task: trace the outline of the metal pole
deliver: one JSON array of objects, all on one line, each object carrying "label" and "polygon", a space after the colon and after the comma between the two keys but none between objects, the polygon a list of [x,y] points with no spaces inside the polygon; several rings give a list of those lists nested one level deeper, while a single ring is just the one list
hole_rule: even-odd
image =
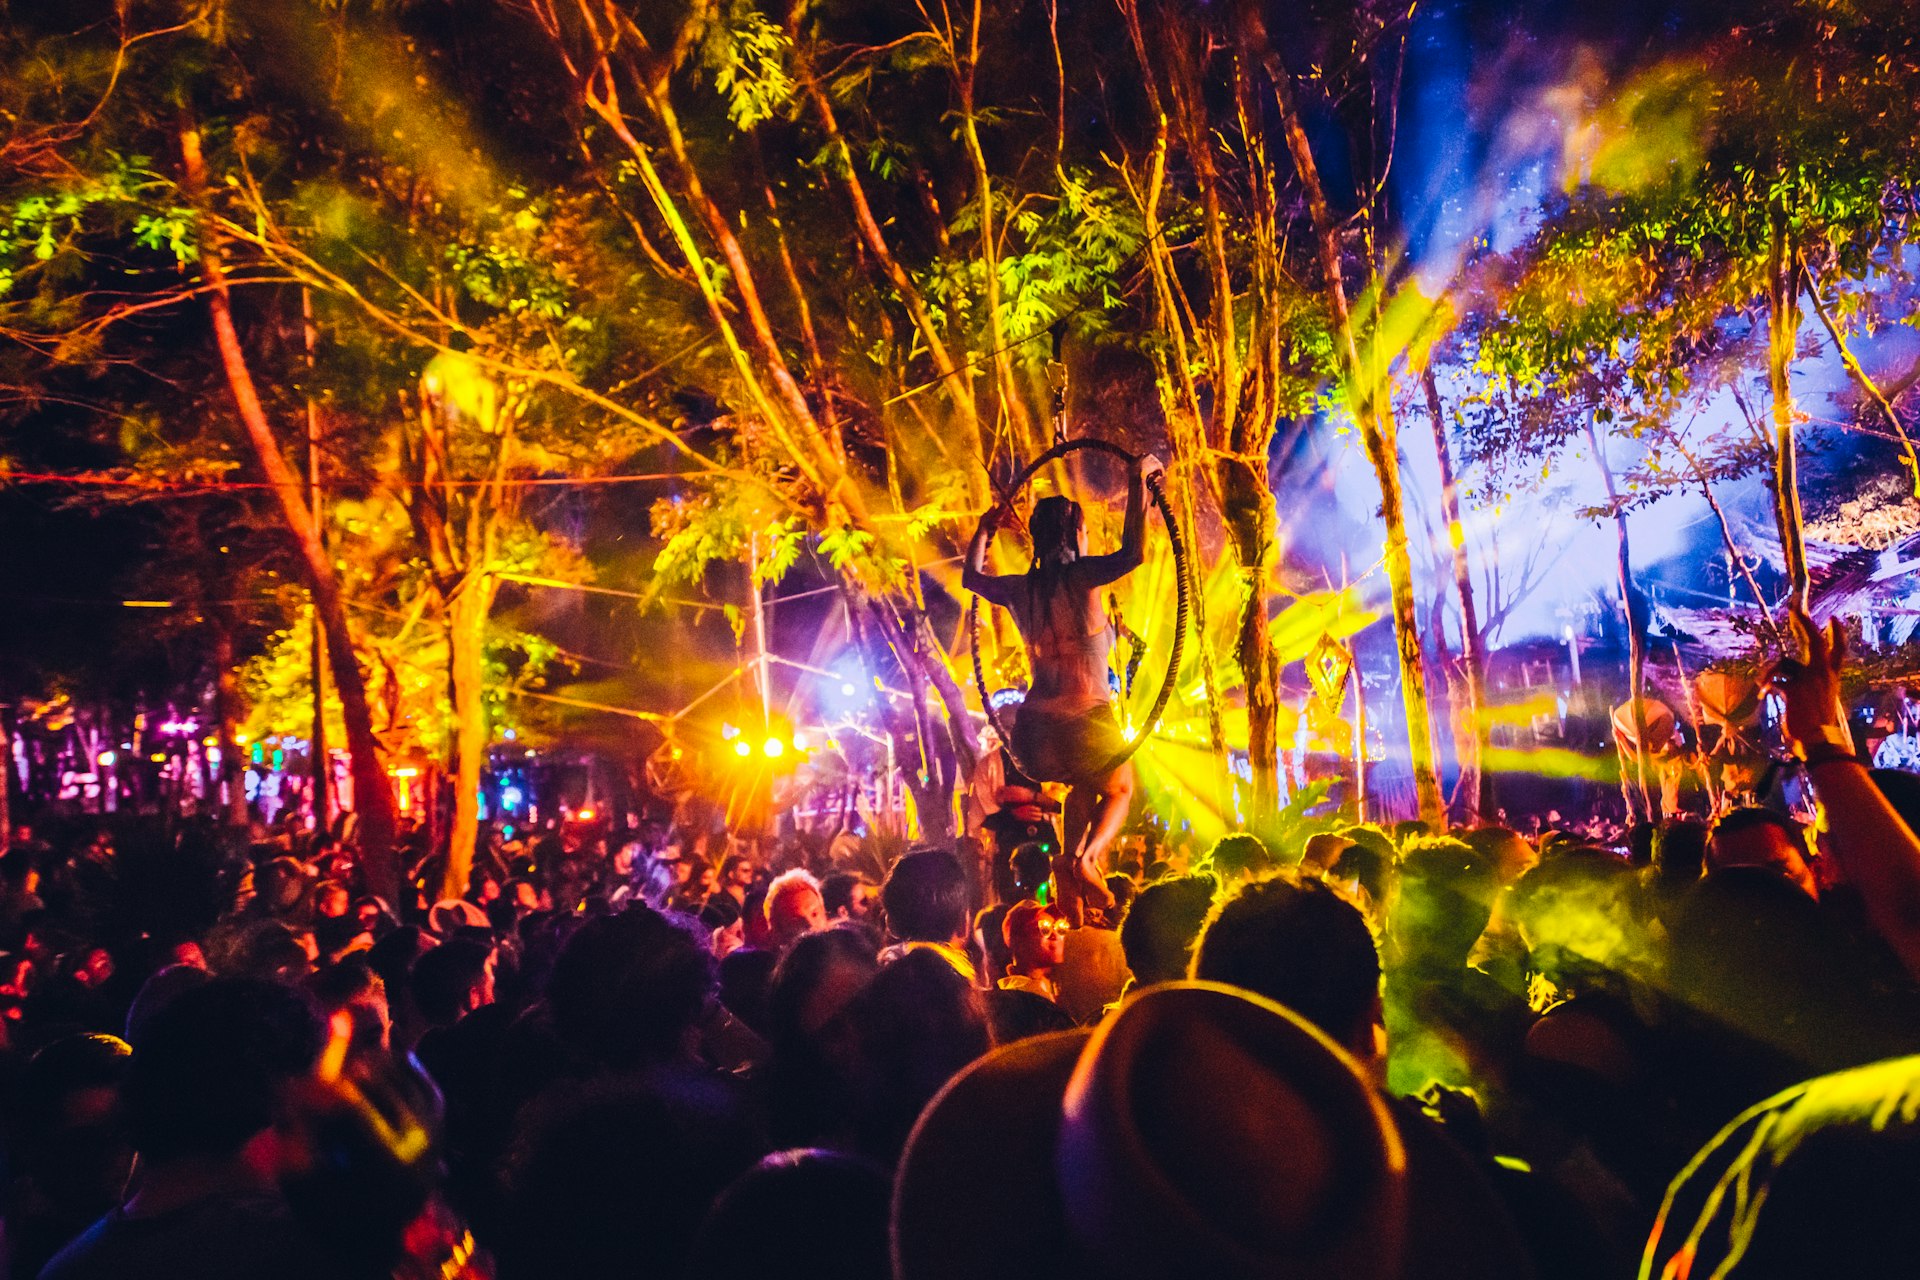
[{"label": "metal pole", "polygon": [[1366,763],[1367,759],[1366,732],[1367,725],[1364,689],[1359,661],[1356,654],[1350,677],[1352,682],[1355,705],[1354,720],[1354,789],[1356,821],[1367,822]]},{"label": "metal pole", "polygon": [[[329,828],[331,819],[330,788],[330,760],[326,744],[325,721],[326,687],[326,635],[317,605],[312,608],[311,642],[312,728],[310,736],[311,804],[315,830],[322,833]],[[316,533],[324,546],[325,532],[321,483],[322,461],[318,408],[309,386],[306,402],[309,502]],[[317,328],[314,322],[310,290],[304,287],[301,293],[306,363],[310,380],[316,365]]]}]

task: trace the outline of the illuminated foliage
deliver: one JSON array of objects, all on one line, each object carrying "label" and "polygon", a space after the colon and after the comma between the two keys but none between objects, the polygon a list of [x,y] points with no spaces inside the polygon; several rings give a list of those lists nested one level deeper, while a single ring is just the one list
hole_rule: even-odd
[{"label": "illuminated foliage", "polygon": [[[1394,385],[1426,358],[1469,384],[1452,424],[1475,484],[1498,496],[1559,482],[1552,463],[1590,427],[1630,454],[1613,514],[1674,488],[1729,482],[1777,462],[1765,432],[1687,433],[1689,414],[1752,386],[1767,360],[1769,256],[1781,242],[1844,336],[1910,322],[1916,17],[1900,0],[1772,0],[1758,20],[1608,73],[1567,126],[1560,188],[1510,253],[1480,248],[1439,297],[1411,278],[1386,197],[1407,5],[1310,5],[1286,31],[1242,30],[1243,8],[1185,2],[957,6],[483,0],[461,5],[237,0],[123,7],[154,27],[12,38],[0,210],[0,318],[7,382],[46,402],[9,416],[10,441],[39,430],[55,400],[99,406],[83,433],[115,462],[98,474],[154,487],[253,478],[208,379],[203,248],[217,243],[229,264],[240,330],[290,458],[311,402],[329,481],[329,534],[368,671],[493,661],[461,710],[484,744],[503,655],[521,645],[515,575],[604,582],[663,602],[669,587],[716,594],[804,577],[840,589],[872,674],[907,681],[919,701],[886,728],[900,741],[949,738],[963,760],[971,727],[947,646],[958,633],[949,561],[1011,473],[1052,439],[1051,362],[1069,369],[1067,429],[1170,455],[1176,511],[1204,569],[1202,638],[1181,680],[1183,729],[1203,721],[1219,807],[1226,747],[1253,747],[1255,810],[1276,809],[1280,666],[1302,646],[1291,625],[1269,628],[1285,550],[1273,470],[1310,430],[1361,430],[1384,489],[1389,544],[1402,543]],[[269,700],[291,698],[299,614],[276,587],[249,635],[273,635]],[[1423,688],[1410,567],[1391,563],[1408,688]],[[1339,152],[1318,219],[1285,118],[1313,126],[1305,158]],[[203,135],[210,191],[189,190],[179,157],[183,110]],[[934,827],[957,776],[932,762],[913,781]],[[592,566],[583,529],[614,524],[629,541]],[[1142,614],[1167,596],[1164,564],[1138,577]],[[1081,495],[1100,508],[1118,479],[1080,472]],[[1228,733],[1228,696],[1247,702],[1245,737]],[[236,510],[265,497],[222,490]]]}]

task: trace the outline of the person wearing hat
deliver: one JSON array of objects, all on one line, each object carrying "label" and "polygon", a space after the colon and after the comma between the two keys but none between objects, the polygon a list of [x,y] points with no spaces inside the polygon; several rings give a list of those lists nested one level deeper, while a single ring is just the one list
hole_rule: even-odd
[{"label": "person wearing hat", "polygon": [[1222,1280],[1339,1277],[1343,1280],[1406,1280],[1439,1276],[1526,1277],[1533,1273],[1504,1211],[1462,1156],[1441,1147],[1410,1153],[1394,1115],[1362,1066],[1308,1020],[1251,992],[1190,980],[1145,989],[1092,1029],[1035,1037],[1001,1047],[960,1072],[924,1110],[901,1159],[893,1203],[892,1238],[896,1280]]},{"label": "person wearing hat", "polygon": [[429,909],[428,924],[432,932],[442,938],[451,938],[462,928],[488,928],[490,923],[484,911],[475,904],[459,898],[446,898],[436,903]]},{"label": "person wearing hat", "polygon": [[[1194,950],[1192,977],[1229,985],[1279,1003],[1320,1030],[1384,1093],[1389,1080],[1389,1044],[1385,1026],[1380,955],[1366,916],[1339,887],[1312,876],[1284,873],[1250,884],[1215,905]],[[1486,1151],[1471,1156],[1455,1142],[1449,1130],[1409,1100],[1385,1097],[1413,1168],[1426,1171],[1408,1212],[1419,1233],[1447,1239],[1451,1223],[1485,1223],[1521,1254],[1524,1247],[1503,1203],[1536,1204],[1545,1189],[1503,1167]],[[1508,1275],[1528,1272],[1454,1270],[1443,1256],[1422,1256],[1420,1275]]]}]

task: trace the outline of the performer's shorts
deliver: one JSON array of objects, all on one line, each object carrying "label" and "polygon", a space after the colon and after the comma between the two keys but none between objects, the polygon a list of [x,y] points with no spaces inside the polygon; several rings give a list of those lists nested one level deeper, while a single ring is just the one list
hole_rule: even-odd
[{"label": "performer's shorts", "polygon": [[1127,745],[1111,703],[1076,709],[1054,709],[1029,705],[1020,707],[1011,730],[1014,752],[1021,767],[1032,779],[1076,785],[1102,781],[1110,771],[1112,762]]}]

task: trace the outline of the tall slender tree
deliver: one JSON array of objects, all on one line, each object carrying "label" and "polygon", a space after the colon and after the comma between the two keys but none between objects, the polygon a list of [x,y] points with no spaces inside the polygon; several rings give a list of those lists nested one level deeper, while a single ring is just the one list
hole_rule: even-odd
[{"label": "tall slender tree", "polygon": [[[270,486],[301,557],[312,590],[315,612],[327,634],[330,662],[342,706],[360,830],[359,839],[372,887],[391,901],[398,901],[397,822],[393,794],[373,727],[365,680],[352,643],[338,578],[306,499],[305,485],[286,457],[260,397],[234,315],[223,244],[213,235],[200,243],[198,257],[208,285],[206,296],[218,357],[255,462]],[[189,200],[204,200],[208,182],[199,129],[187,128],[180,133],[183,191]]]},{"label": "tall slender tree", "polygon": [[[1350,256],[1343,247],[1343,230],[1310,138],[1302,104],[1302,82],[1271,39],[1259,4],[1241,5],[1241,37],[1248,56],[1263,65],[1277,106],[1289,158],[1304,192],[1322,294],[1328,314],[1344,403],[1358,430],[1381,493],[1385,540],[1384,565],[1389,585],[1410,764],[1419,816],[1432,823],[1444,821],[1444,806],[1435,754],[1400,468],[1398,428],[1393,406],[1390,362],[1394,357],[1380,332],[1378,309],[1389,288],[1377,246],[1370,238],[1385,175],[1361,169],[1358,213],[1369,236],[1366,251]],[[1350,76],[1371,83],[1383,73],[1362,50],[1391,50],[1405,29],[1363,4],[1351,16],[1356,23],[1375,29],[1366,44],[1352,40]],[[1368,113],[1360,154],[1376,155],[1376,130],[1386,126]],[[1369,312],[1356,316],[1348,272],[1352,270]]]}]

